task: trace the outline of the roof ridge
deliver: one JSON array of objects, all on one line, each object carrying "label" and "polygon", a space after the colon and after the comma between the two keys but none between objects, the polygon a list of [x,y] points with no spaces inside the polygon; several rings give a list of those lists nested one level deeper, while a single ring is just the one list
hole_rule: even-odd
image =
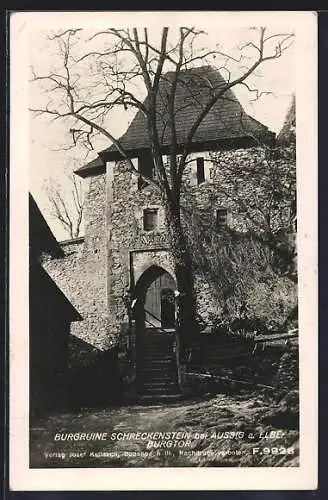
[{"label": "roof ridge", "polygon": [[[196,144],[213,143],[230,139],[236,143],[240,140],[256,136],[272,136],[267,127],[248,115],[232,89],[228,88],[224,96],[216,101],[202,121],[194,134],[192,142]],[[180,146],[185,142],[190,126],[200,109],[204,108],[215,92],[227,83],[224,77],[216,67],[209,65],[203,65],[185,69],[178,75],[181,79],[175,93],[175,117],[177,137],[177,142]],[[119,140],[122,147],[127,153],[136,155],[138,151],[150,148],[150,142],[147,130],[146,116],[139,110],[133,118],[130,124]],[[157,125],[162,149],[169,148],[171,142],[170,127],[166,127],[167,113],[167,98],[169,81],[174,73],[170,71],[162,75],[159,86],[157,106]],[[78,169],[76,173],[88,172],[92,170],[95,174],[101,171],[103,162],[115,160],[122,158],[114,144],[99,153],[100,157],[85,168]],[[245,121],[241,125],[239,117],[242,111]],[[190,85],[187,81],[190,76]],[[148,99],[147,95],[144,102]]]},{"label": "roof ridge", "polygon": [[[194,72],[194,71],[196,72],[200,70],[205,70],[205,68],[208,68],[216,72],[222,76],[218,69],[208,64],[207,65],[191,67],[192,68],[185,68],[180,70],[180,75],[181,73]],[[163,74],[163,76],[165,76],[169,74],[174,74],[175,72],[174,70],[170,70]]]}]

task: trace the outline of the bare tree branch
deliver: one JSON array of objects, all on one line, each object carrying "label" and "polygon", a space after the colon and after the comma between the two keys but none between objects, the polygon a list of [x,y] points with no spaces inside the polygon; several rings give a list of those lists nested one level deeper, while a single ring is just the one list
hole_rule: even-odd
[{"label": "bare tree branch", "polygon": [[46,193],[50,206],[50,215],[60,223],[71,239],[76,238],[80,236],[81,226],[83,218],[84,204],[84,200],[81,180],[78,180],[74,174],[68,176],[68,183],[71,185],[71,189],[66,190],[57,183],[55,183],[51,180],[48,181],[46,187]]},{"label": "bare tree branch", "polygon": [[[195,309],[193,299],[192,263],[187,237],[181,218],[181,193],[184,189],[183,174],[188,162],[196,132],[218,101],[231,98],[229,91],[242,84],[257,100],[266,92],[256,88],[250,81],[264,63],[279,59],[292,43],[293,34],[283,33],[268,34],[265,28],[259,28],[257,42],[253,36],[240,47],[239,53],[230,53],[222,48],[197,49],[197,39],[205,33],[194,27],[181,26],[178,31],[178,38],[175,31],[164,27],[161,34],[159,43],[152,42],[148,29],[109,28],[98,32],[89,37],[85,54],[77,49],[84,34],[79,30],[66,30],[50,36],[50,40],[58,46],[57,60],[61,61],[61,68],[51,68],[48,75],[38,75],[32,67],[32,81],[39,85],[44,99],[49,98],[48,102],[41,101],[31,108],[36,115],[44,114],[55,120],[62,120],[68,127],[74,145],[83,144],[88,151],[94,149],[93,140],[96,134],[100,134],[114,147],[131,173],[142,178],[158,192],[165,208],[168,231],[175,264],[178,288],[181,293],[181,331],[191,331]],[[112,113],[116,108],[125,109],[136,108],[143,113],[149,146],[156,173],[155,177],[145,175],[134,166],[129,150],[116,138],[111,125]],[[251,203],[241,202],[240,206],[248,216],[249,220],[272,230],[274,218],[280,199],[286,193],[277,189],[270,196],[267,207],[261,206],[261,195],[255,192]],[[73,223],[70,212],[61,193],[50,194],[55,215],[69,233],[74,234]],[[194,77],[195,85],[188,83],[185,75],[199,65],[212,66],[216,58],[219,69],[225,72],[226,79],[216,84],[205,73]],[[187,130],[184,140],[178,137],[177,126],[182,110],[192,104],[194,109],[186,126]],[[77,187],[73,180],[71,192],[73,208],[78,211],[81,207],[81,201]],[[185,103],[176,105],[177,88],[181,85],[186,92]],[[163,143],[170,156],[169,166],[163,163]],[[75,224],[78,232],[82,219],[79,215]],[[271,179],[278,189],[277,180],[271,171]]]}]

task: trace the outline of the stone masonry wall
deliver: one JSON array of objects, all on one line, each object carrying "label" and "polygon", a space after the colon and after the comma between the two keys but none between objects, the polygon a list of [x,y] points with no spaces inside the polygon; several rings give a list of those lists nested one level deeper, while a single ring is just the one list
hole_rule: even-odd
[{"label": "stone masonry wall", "polygon": [[[109,213],[107,213],[109,224],[107,228],[108,246],[108,307],[110,312],[111,330],[118,335],[127,324],[128,320],[124,297],[131,284],[131,280],[136,281],[144,271],[153,264],[160,265],[172,273],[172,259],[167,250],[168,244],[165,228],[165,215],[161,203],[160,197],[152,188],[148,187],[138,191],[137,186],[137,177],[130,172],[123,161],[116,165],[112,163],[107,165],[107,196]],[[159,223],[158,230],[147,232],[143,230],[143,208],[159,208]],[[132,274],[130,268],[132,264]]]},{"label": "stone masonry wall", "polygon": [[111,347],[115,341],[114,337],[110,335],[108,319],[107,298],[106,225],[106,204],[105,174],[91,178],[89,191],[85,203],[85,234],[84,241],[73,244],[67,244],[63,246],[65,257],[60,259],[48,259],[44,261],[44,267],[82,316],[84,320],[72,324],[71,334],[79,339],[81,343],[85,342],[88,356]]},{"label": "stone masonry wall", "polygon": [[[137,176],[132,174],[123,161],[116,164],[110,162],[107,166],[107,178],[108,202],[110,206],[108,237],[109,258],[108,262],[109,276],[108,298],[113,330],[119,331],[123,322],[127,324],[127,317],[124,296],[131,283],[131,278],[136,282],[143,272],[153,264],[160,265],[174,276],[172,257],[168,249],[169,245],[166,232],[165,215],[160,196],[151,185],[138,190]],[[238,185],[239,195],[245,190],[245,201],[247,197],[247,190],[252,189],[252,182],[244,184],[242,180],[233,174],[234,169],[246,166],[260,168],[263,161],[263,150],[258,147],[247,149],[222,151],[217,154],[216,165],[210,163],[211,153],[205,152],[194,154],[189,158],[200,156],[205,157],[205,182],[197,186],[196,161],[188,163],[185,173],[184,184],[185,188],[182,198],[182,212],[189,215],[197,212],[200,217],[195,223],[195,228],[207,225],[210,231],[215,225],[216,209],[223,207],[228,209],[228,226],[235,231],[243,232],[249,229],[249,221],[246,217],[241,206],[234,200],[234,190]],[[220,313],[220,308],[213,288],[215,284],[207,282],[203,275],[195,271],[195,283],[198,312],[207,322],[211,315]],[[144,208],[159,208],[159,223],[156,231],[143,231],[143,212]],[[226,185],[226,196],[221,191],[218,196],[218,187],[223,181],[221,169],[227,165],[233,170],[230,185]]]},{"label": "stone masonry wall", "polygon": [[[124,162],[107,164],[107,173],[91,178],[89,193],[86,200],[85,213],[86,226],[84,244],[64,246],[66,257],[62,259],[48,260],[44,264],[46,269],[83,317],[83,321],[75,323],[72,328],[73,335],[92,346],[96,350],[106,350],[116,344],[122,331],[126,328],[128,321],[125,297],[128,290],[151,265],[160,265],[174,276],[174,267],[169,245],[165,223],[165,215],[160,196],[150,185],[138,191],[138,180],[136,175],[132,174]],[[215,224],[215,210],[221,207],[228,208],[228,225],[233,229],[240,231],[246,229],[245,219],[239,205],[234,202],[233,192],[235,183],[239,182],[237,177],[229,187],[229,195],[218,197],[217,184],[223,182],[220,173],[220,165],[245,165],[257,163],[262,153],[258,147],[247,150],[232,150],[219,152],[218,166],[212,166],[207,160],[205,172],[207,181],[198,186],[195,180],[196,162],[189,163],[185,175],[185,191],[182,198],[183,212],[191,214],[196,213],[195,206],[200,216],[195,228]],[[195,270],[195,282],[198,312],[206,322],[211,315],[220,312],[213,288],[214,284],[209,282]],[[159,224],[155,231],[144,231],[143,226],[143,212],[144,208],[159,208]],[[210,159],[209,153],[199,153],[200,156]]]}]

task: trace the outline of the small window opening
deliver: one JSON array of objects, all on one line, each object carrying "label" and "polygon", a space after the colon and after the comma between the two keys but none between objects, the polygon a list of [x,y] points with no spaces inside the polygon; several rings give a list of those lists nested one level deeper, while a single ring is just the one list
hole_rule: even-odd
[{"label": "small window opening", "polygon": [[205,175],[204,162],[204,158],[202,157],[200,157],[196,159],[197,167],[197,183],[198,185],[205,182]]},{"label": "small window opening", "polygon": [[227,226],[227,217],[228,213],[226,208],[221,208],[216,210],[216,226],[218,230],[222,230],[226,228]]},{"label": "small window opening", "polygon": [[144,209],[143,216],[143,226],[145,231],[152,231],[156,229],[158,225],[158,209]]}]

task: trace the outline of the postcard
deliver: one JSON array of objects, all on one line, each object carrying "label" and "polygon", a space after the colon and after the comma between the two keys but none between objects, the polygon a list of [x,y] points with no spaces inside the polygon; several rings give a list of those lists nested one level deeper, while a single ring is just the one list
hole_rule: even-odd
[{"label": "postcard", "polygon": [[11,100],[10,163],[10,487],[14,490],[277,490],[316,489],[317,479],[317,184],[317,18],[314,12],[13,12],[10,21]]}]

